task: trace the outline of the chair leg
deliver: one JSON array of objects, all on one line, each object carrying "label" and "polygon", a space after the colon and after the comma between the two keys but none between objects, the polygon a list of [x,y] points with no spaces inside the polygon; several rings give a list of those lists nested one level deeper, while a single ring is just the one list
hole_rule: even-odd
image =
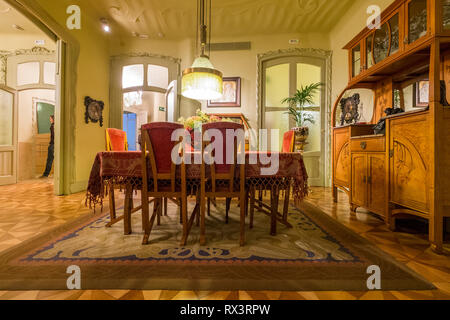
[{"label": "chair leg", "polygon": [[155,200],[154,205],[153,213],[151,218],[149,222],[146,226],[146,231],[144,235],[143,244],[146,245],[147,245],[149,241],[148,241],[154,224],[155,220],[160,213],[161,208],[161,202]]},{"label": "chair leg", "polygon": [[183,231],[182,240],[181,246],[185,246],[186,244],[188,233],[188,225],[187,206],[187,196],[186,196],[179,199],[180,209],[180,214],[183,227]]},{"label": "chair leg", "polygon": [[245,213],[246,209],[245,208],[245,202],[246,202],[244,194],[246,193],[242,192],[241,191],[240,202],[240,246],[244,246],[245,244],[245,222],[246,218]]},{"label": "chair leg", "polygon": [[206,201],[207,201],[206,197],[202,196],[200,199],[200,245],[203,246],[206,244],[206,229],[205,222],[206,216],[205,218],[206,212]]},{"label": "chair leg", "polygon": [[211,198],[208,198],[207,207],[208,217],[212,216],[211,215]]},{"label": "chair leg", "polygon": [[161,224],[162,207],[162,199],[160,198],[156,201],[158,201],[157,220],[157,226],[160,226]]},{"label": "chair leg", "polygon": [[255,189],[253,186],[250,191],[250,225],[250,229],[253,229],[254,224],[254,220],[255,202],[256,193],[255,195]]},{"label": "chair leg", "polygon": [[164,216],[168,216],[168,198],[164,198]]},{"label": "chair leg", "polygon": [[231,205],[231,200],[232,200],[231,198],[227,198],[226,201],[226,224],[230,223],[229,222],[229,213]]},{"label": "chair leg", "polygon": [[149,204],[148,197],[142,197],[142,223],[144,234],[143,242],[142,243],[142,244],[147,246],[150,233],[149,224],[150,215],[149,212]]}]

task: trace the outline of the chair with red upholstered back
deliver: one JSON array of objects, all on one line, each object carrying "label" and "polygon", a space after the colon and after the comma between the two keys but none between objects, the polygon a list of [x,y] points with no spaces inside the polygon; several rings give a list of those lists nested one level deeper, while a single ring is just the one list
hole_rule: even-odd
[{"label": "chair with red upholstered back", "polygon": [[229,122],[219,122],[215,123],[204,124],[202,128],[203,139],[202,144],[201,188],[200,197],[200,245],[206,244],[205,231],[205,219],[206,203],[207,199],[224,198],[238,198],[240,202],[240,245],[243,246],[245,242],[245,212],[246,200],[245,177],[245,137],[244,126],[240,124]]},{"label": "chair with red upholstered back", "polygon": [[[182,141],[182,137],[177,141],[172,141],[172,134],[177,130],[184,130],[184,126],[174,123],[159,122],[148,124],[142,126],[142,167],[143,165],[142,207],[143,221],[145,221],[144,229],[145,233],[143,241],[143,244],[148,244],[150,234],[156,218],[159,226],[162,202],[163,198],[175,198],[180,199],[180,206],[183,225],[183,235],[186,235],[187,217],[186,171],[184,161],[178,167],[172,160],[172,150]],[[155,198],[153,214],[150,218],[149,212],[149,198]],[[183,150],[180,150],[181,157]]]},{"label": "chair with red upholstered back", "polygon": [[116,129],[110,128],[106,130],[106,147],[107,151],[115,151],[119,152],[128,151],[128,145],[126,132],[118,129]]},{"label": "chair with red upholstered back", "polygon": [[294,150],[294,146],[295,132],[291,130],[285,133],[283,139],[282,152],[287,152],[285,153],[293,152]]}]

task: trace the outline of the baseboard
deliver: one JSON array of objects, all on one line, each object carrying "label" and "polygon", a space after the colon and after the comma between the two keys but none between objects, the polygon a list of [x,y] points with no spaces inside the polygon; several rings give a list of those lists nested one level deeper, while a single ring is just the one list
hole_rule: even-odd
[{"label": "baseboard", "polygon": [[81,182],[76,182],[70,185],[70,192],[71,194],[76,193],[82,192],[87,190],[88,182],[89,181],[79,181]]}]

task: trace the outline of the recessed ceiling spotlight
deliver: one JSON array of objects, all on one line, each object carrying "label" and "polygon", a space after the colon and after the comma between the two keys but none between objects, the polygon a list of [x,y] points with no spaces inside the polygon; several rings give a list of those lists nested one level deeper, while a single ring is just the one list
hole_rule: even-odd
[{"label": "recessed ceiling spotlight", "polygon": [[26,30],[22,27],[18,25],[14,24],[13,23],[12,27],[17,30],[22,31]]},{"label": "recessed ceiling spotlight", "polygon": [[139,37],[141,39],[149,39],[149,35],[145,34],[140,34]]},{"label": "recessed ceiling spotlight", "polygon": [[111,28],[107,19],[105,18],[103,18],[99,21],[101,22],[103,31],[107,33],[111,32]]}]

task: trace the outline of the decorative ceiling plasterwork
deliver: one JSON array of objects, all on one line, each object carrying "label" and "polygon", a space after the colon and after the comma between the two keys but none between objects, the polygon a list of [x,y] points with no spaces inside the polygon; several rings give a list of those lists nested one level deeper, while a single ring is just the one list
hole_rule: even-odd
[{"label": "decorative ceiling plasterwork", "polygon": [[[348,8],[352,2],[351,0],[213,0],[213,36],[232,36],[239,35],[288,33],[307,32],[326,32],[330,30]],[[90,6],[97,17],[106,16],[112,20],[118,27],[118,32],[124,36],[129,36],[133,33],[140,34],[146,34],[153,38],[177,39],[195,36],[196,28],[196,0],[95,0]]]}]

